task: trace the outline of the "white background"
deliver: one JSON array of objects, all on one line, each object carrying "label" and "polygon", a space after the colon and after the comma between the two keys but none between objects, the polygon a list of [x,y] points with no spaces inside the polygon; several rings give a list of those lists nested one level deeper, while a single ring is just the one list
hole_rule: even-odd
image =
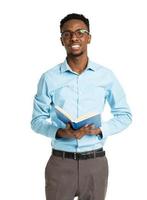
[{"label": "white background", "polygon": [[[107,194],[107,200],[142,200],[147,199],[146,187],[147,173],[146,155],[147,147],[146,143],[147,137],[146,127],[147,121],[146,115],[147,111],[146,107],[147,103],[146,87],[147,81],[146,75],[147,59],[147,8],[145,0],[112,0],[84,1],[76,0],[72,1],[66,0],[59,1],[39,0],[6,0],[0,3],[0,107],[1,116],[0,122],[0,199],[5,200],[11,199],[20,200],[45,200],[44,187],[44,169],[51,152],[50,139],[35,133],[30,128],[30,123],[32,111],[33,99],[36,92],[38,80],[44,71],[64,60],[66,54],[60,43],[59,24],[60,20],[67,14],[73,12],[82,13],[90,19],[92,41],[89,47],[89,57],[94,61],[112,69],[120,81],[126,93],[128,102],[131,108],[133,115],[133,122],[131,126],[121,133],[111,137],[107,141],[105,147],[109,163],[109,184]],[[109,108],[106,107],[104,114],[106,118],[109,116]]]}]

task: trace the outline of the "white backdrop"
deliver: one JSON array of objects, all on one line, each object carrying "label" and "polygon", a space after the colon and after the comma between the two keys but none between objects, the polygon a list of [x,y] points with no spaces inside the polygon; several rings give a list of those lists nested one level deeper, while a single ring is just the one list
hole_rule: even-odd
[{"label": "white backdrop", "polygon": [[[35,133],[30,128],[30,123],[32,111],[33,97],[35,95],[38,81],[42,73],[51,67],[64,60],[66,54],[60,43],[59,24],[61,18],[72,12],[82,13],[90,19],[92,41],[89,47],[89,57],[94,61],[112,69],[122,84],[126,93],[128,102],[131,108],[133,115],[133,122],[131,126],[121,133],[111,137],[107,141],[105,147],[109,163],[109,182],[107,196],[107,200],[139,200],[147,199],[146,187],[147,173],[146,154],[147,148],[146,141],[147,137],[146,128],[146,103],[147,97],[146,93],[147,77],[146,79],[147,55],[147,7],[144,0],[112,0],[82,1],[76,0],[72,1],[66,0],[59,1],[35,0],[6,0],[0,3],[0,90],[0,107],[1,105],[0,133],[0,199],[6,200],[11,199],[20,200],[45,200],[44,187],[44,168],[51,152],[50,139]],[[109,109],[107,105],[104,114],[105,119],[109,116]]]}]

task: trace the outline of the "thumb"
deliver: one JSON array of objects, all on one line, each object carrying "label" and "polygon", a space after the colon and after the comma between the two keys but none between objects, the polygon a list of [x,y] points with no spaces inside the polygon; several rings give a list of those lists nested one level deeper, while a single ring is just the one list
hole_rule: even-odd
[{"label": "thumb", "polygon": [[90,125],[88,124],[87,124],[83,127],[88,127]]},{"label": "thumb", "polygon": [[67,123],[66,126],[67,129],[71,128],[71,127],[70,123]]}]

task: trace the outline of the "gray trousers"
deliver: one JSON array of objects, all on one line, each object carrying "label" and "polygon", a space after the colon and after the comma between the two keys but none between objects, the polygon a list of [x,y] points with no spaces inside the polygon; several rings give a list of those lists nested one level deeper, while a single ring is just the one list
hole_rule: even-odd
[{"label": "gray trousers", "polygon": [[63,158],[52,155],[51,155],[45,169],[45,184],[46,200],[73,200],[75,196],[78,196],[79,200],[104,200],[105,198],[107,188],[108,172],[108,164],[106,156],[93,158],[92,159],[82,160],[76,160],[67,158]]}]

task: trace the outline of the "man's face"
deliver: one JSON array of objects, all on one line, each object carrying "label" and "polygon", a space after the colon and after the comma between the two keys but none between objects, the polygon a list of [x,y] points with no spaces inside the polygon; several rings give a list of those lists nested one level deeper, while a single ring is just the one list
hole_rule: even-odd
[{"label": "man's face", "polygon": [[[65,48],[68,56],[69,55],[76,57],[80,56],[84,54],[87,54],[87,44],[90,43],[91,37],[89,33],[88,35],[88,28],[84,22],[80,20],[73,19],[66,22],[63,26],[61,31],[63,34],[61,36],[61,40],[62,44]],[[74,32],[76,31],[77,33]]]}]

